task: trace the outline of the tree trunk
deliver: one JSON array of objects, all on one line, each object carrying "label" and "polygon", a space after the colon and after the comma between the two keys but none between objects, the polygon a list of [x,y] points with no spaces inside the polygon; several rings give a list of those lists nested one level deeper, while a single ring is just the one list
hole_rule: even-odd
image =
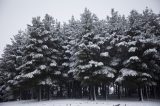
[{"label": "tree trunk", "polygon": [[95,85],[93,85],[93,100],[96,100],[96,92]]},{"label": "tree trunk", "polygon": [[119,84],[118,87],[118,99],[121,99],[121,88]]},{"label": "tree trunk", "polygon": [[104,99],[106,100],[107,98],[107,89],[105,84],[102,84],[102,92],[101,93]]},{"label": "tree trunk", "polygon": [[92,89],[90,84],[89,86],[89,100],[93,99],[92,98]]},{"label": "tree trunk", "polygon": [[146,96],[147,101],[148,99],[148,88],[146,84],[145,88]]},{"label": "tree trunk", "polygon": [[125,97],[127,97],[127,88],[125,86]]},{"label": "tree trunk", "polygon": [[31,99],[34,99],[34,88],[31,88]]},{"label": "tree trunk", "polygon": [[71,96],[71,85],[69,81],[68,83],[68,98],[72,97]]},{"label": "tree trunk", "polygon": [[107,85],[107,86],[106,90],[107,88],[106,95],[106,99],[108,99],[109,95],[109,85]]},{"label": "tree trunk", "polygon": [[47,89],[47,99],[50,100],[50,86],[48,84]]},{"label": "tree trunk", "polygon": [[38,101],[41,101],[41,86],[39,86],[38,95]]},{"label": "tree trunk", "polygon": [[156,100],[156,86],[153,86],[154,93],[154,97]]},{"label": "tree trunk", "polygon": [[19,100],[22,100],[22,92],[20,87],[19,92]]},{"label": "tree trunk", "polygon": [[142,88],[140,86],[138,89],[139,97],[139,101],[143,101],[143,95]]}]

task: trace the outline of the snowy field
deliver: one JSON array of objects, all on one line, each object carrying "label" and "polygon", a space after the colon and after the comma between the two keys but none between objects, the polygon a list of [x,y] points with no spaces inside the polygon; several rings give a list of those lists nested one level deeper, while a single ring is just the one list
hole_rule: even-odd
[{"label": "snowy field", "polygon": [[[42,101],[41,102],[35,101],[16,101],[8,102],[0,103],[0,106],[160,106],[160,101],[155,100],[151,101],[142,101],[144,102],[129,100],[105,100],[107,101],[103,100],[92,101],[86,100],[78,100],[69,99],[65,100],[58,100]],[[118,105],[119,104],[121,105]]]}]

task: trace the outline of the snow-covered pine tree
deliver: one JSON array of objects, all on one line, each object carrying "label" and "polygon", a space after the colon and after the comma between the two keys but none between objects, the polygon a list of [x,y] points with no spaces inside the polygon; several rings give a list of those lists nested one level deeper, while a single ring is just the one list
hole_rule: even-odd
[{"label": "snow-covered pine tree", "polygon": [[118,14],[118,12],[113,9],[111,11],[111,16],[107,16],[107,24],[108,22],[107,27],[107,33],[111,34],[115,33],[119,35],[123,35],[128,27],[127,21],[124,15],[122,16]]},{"label": "snow-covered pine tree", "polygon": [[95,21],[95,15],[94,15],[87,9],[86,8],[84,12],[81,16],[81,23],[82,29],[80,42],[79,40],[78,44],[78,48],[76,53],[75,54],[77,57],[76,64],[75,75],[76,79],[80,80],[83,86],[84,85],[89,86],[89,93],[90,99],[96,100],[96,94],[95,87],[98,82],[98,81],[95,77],[94,71],[95,72],[100,69],[103,65],[103,64],[100,60],[100,47],[95,43],[97,43],[95,39],[94,41],[94,38],[97,34],[94,30],[96,26],[95,27],[95,23],[98,21],[97,17]]},{"label": "snow-covered pine tree", "polygon": [[18,94],[16,92],[18,87],[18,83],[14,78],[21,72],[15,69],[22,64],[22,58],[23,52],[22,52],[23,50],[22,49],[25,44],[26,38],[24,34],[24,32],[20,31],[19,31],[17,35],[16,34],[12,40],[11,44],[6,46],[5,51],[4,49],[4,54],[2,55],[1,66],[0,68],[5,77],[5,82],[1,89],[4,94],[3,100],[12,99],[14,98],[15,99],[17,98],[12,96],[16,96]]},{"label": "snow-covered pine tree", "polygon": [[106,41],[105,39],[104,43],[101,48],[102,52],[107,54],[105,58],[107,60],[101,59],[104,60],[105,66],[111,67],[110,68],[110,75],[113,76],[107,79],[110,80],[109,83],[113,83],[113,86],[118,87],[118,90],[115,92],[118,92],[118,96],[120,99],[120,87],[123,86],[119,83],[114,84],[113,82],[117,77],[121,68],[123,67],[123,61],[126,57],[127,56],[126,52],[127,50],[126,45],[127,41],[131,38],[129,36],[125,35],[126,31],[128,27],[127,21],[125,17],[118,14],[118,12],[113,9],[111,11],[111,16],[107,16],[107,22],[105,30]]},{"label": "snow-covered pine tree", "polygon": [[[155,26],[153,25],[158,25],[157,21],[155,21],[157,19],[153,13],[152,15],[152,12],[147,9],[146,9],[143,14],[140,14],[136,11],[132,11],[130,16],[129,17],[129,28],[127,32],[128,35],[132,37],[132,39],[126,43],[126,44],[128,51],[124,52],[127,54],[126,56],[128,59],[123,62],[124,67],[127,67],[125,68],[120,70],[120,77],[117,78],[116,81],[125,79],[123,82],[124,85],[129,84],[129,87],[133,86],[135,87],[137,86],[139,90],[139,96],[140,100],[143,100],[143,97],[142,88],[145,88],[146,92],[145,91],[146,96],[148,96],[147,89],[144,87],[149,85],[150,86],[155,84],[155,81],[152,79],[155,78],[152,70],[153,66],[157,65],[158,61],[158,57],[157,59],[154,58],[155,54],[157,58],[158,56],[157,48],[159,48],[158,45],[158,41],[159,43],[158,37],[156,37],[157,31],[153,31]],[[146,51],[151,51],[156,51],[150,55],[150,57],[144,55]],[[150,65],[153,60],[155,65]],[[153,21],[154,20],[154,24],[151,24],[149,23]],[[154,17],[156,18],[153,19],[153,16]]]},{"label": "snow-covered pine tree", "polygon": [[30,87],[34,88],[38,87],[39,88],[38,93],[39,91],[39,101],[41,98],[41,86],[46,85],[46,86],[51,85],[52,85],[52,79],[55,80],[55,79],[53,76],[57,75],[56,76],[60,75],[60,71],[58,67],[60,63],[61,54],[60,49],[61,51],[59,30],[52,17],[48,15],[47,14],[42,22],[40,19],[40,17],[34,18],[33,17],[32,24],[33,25],[28,25],[28,31],[27,33],[29,37],[28,40],[29,40],[27,45],[25,48],[25,62],[18,68],[20,69],[22,73],[18,76],[17,75],[17,79],[25,79],[21,82],[22,86],[21,84],[22,87],[30,88]]},{"label": "snow-covered pine tree", "polygon": [[63,33],[64,37],[63,35],[64,40],[63,47],[64,51],[63,56],[64,56],[64,60],[62,64],[63,70],[65,70],[65,72],[63,76],[67,78],[68,81],[66,83],[66,78],[64,79],[65,81],[64,81],[67,85],[66,84],[67,88],[67,93],[69,98],[71,97],[75,97],[75,94],[76,90],[74,86],[74,81],[73,74],[71,70],[74,69],[74,62],[75,58],[74,54],[76,51],[78,39],[78,34],[80,30],[79,27],[78,21],[75,20],[74,16],[72,16],[71,19],[70,19],[68,24],[64,23],[63,28]]}]

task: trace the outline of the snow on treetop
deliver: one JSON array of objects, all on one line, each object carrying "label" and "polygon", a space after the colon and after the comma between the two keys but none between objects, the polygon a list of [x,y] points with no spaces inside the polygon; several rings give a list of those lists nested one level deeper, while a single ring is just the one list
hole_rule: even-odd
[{"label": "snow on treetop", "polygon": [[120,82],[124,80],[125,79],[121,76],[118,76],[115,81],[115,82],[122,83]]},{"label": "snow on treetop", "polygon": [[37,40],[38,43],[41,44],[44,42],[41,40]]},{"label": "snow on treetop", "polygon": [[28,73],[21,77],[28,78],[33,78],[34,75],[40,74],[40,71],[36,69],[37,70],[35,70],[32,72]]},{"label": "snow on treetop", "polygon": [[76,44],[76,40],[72,40],[68,43],[72,45]]},{"label": "snow on treetop", "polygon": [[139,62],[140,60],[138,56],[131,56],[128,61],[128,62],[133,61]]},{"label": "snow on treetop", "polygon": [[101,55],[99,56],[105,57],[109,57],[109,53],[108,52],[104,52],[99,54]]},{"label": "snow on treetop", "polygon": [[21,56],[16,56],[16,59],[21,59],[23,57]]},{"label": "snow on treetop", "polygon": [[69,63],[64,62],[62,65],[65,66],[69,66]]},{"label": "snow on treetop", "polygon": [[152,54],[153,53],[157,53],[157,50],[154,48],[150,49],[147,49],[144,53],[144,55]]},{"label": "snow on treetop", "polygon": [[68,74],[64,73],[63,74],[62,73],[63,77],[68,77]]},{"label": "snow on treetop", "polygon": [[145,69],[149,68],[148,67],[146,63],[142,63],[142,67]]},{"label": "snow on treetop", "polygon": [[82,47],[82,48],[86,46],[84,43],[82,43],[78,46],[81,47]]},{"label": "snow on treetop", "polygon": [[33,58],[36,58],[34,59],[38,58],[42,58],[43,56],[44,55],[39,53],[34,55],[33,54]]},{"label": "snow on treetop", "polygon": [[86,80],[89,79],[89,76],[86,76],[82,79]]},{"label": "snow on treetop", "polygon": [[17,80],[21,78],[23,76],[19,75],[18,75],[13,79]]},{"label": "snow on treetop", "polygon": [[107,49],[108,50],[112,49],[112,46],[107,46],[106,50]]},{"label": "snow on treetop", "polygon": [[42,45],[42,49],[46,50],[47,48],[48,50],[48,46],[46,45]]},{"label": "snow on treetop", "polygon": [[120,46],[135,46],[136,45],[136,41],[131,41],[129,42],[123,41],[115,45],[119,47]]},{"label": "snow on treetop", "polygon": [[95,75],[99,74],[104,75],[107,77],[112,78],[114,77],[114,72],[115,74],[116,70],[110,67],[106,66],[103,66],[105,67],[101,67],[103,68],[99,70],[94,72]]},{"label": "snow on treetop", "polygon": [[110,63],[111,66],[117,66],[121,60],[122,59],[118,58],[114,57]]},{"label": "snow on treetop", "polygon": [[104,41],[100,40],[102,41],[98,41],[97,44],[104,44]]},{"label": "snow on treetop", "polygon": [[127,42],[125,41],[123,41],[115,45],[119,47],[120,46],[127,46]]},{"label": "snow on treetop", "polygon": [[41,35],[45,35],[51,33],[49,31],[45,30],[41,33]]},{"label": "snow on treetop", "polygon": [[72,73],[78,71],[76,69],[72,68],[68,71],[68,73]]},{"label": "snow on treetop", "polygon": [[126,68],[122,68],[120,71],[123,77],[124,76],[136,76],[137,74],[138,73],[134,70]]},{"label": "snow on treetop", "polygon": [[64,51],[67,53],[71,53],[71,51],[69,50]]},{"label": "snow on treetop", "polygon": [[31,41],[35,43],[36,43],[37,40],[34,38],[32,38]]},{"label": "snow on treetop", "polygon": [[69,49],[69,45],[65,45],[67,46],[61,46],[65,49]]},{"label": "snow on treetop", "polygon": [[32,48],[33,48],[33,44],[29,44],[31,45],[27,45],[26,48],[29,48],[27,49]]},{"label": "snow on treetop", "polygon": [[147,73],[142,73],[142,77],[143,76],[151,78],[153,77],[149,74]]},{"label": "snow on treetop", "polygon": [[82,70],[91,68],[93,66],[90,64],[86,64],[88,65],[79,65],[78,68],[82,69]]},{"label": "snow on treetop", "polygon": [[42,52],[42,49],[38,47],[36,48],[37,50],[37,52]]},{"label": "snow on treetop", "polygon": [[60,75],[62,73],[59,71],[55,71],[54,75],[55,74],[56,75]]},{"label": "snow on treetop", "polygon": [[146,39],[140,39],[139,41],[143,43],[153,42],[153,39],[149,38],[148,39],[144,38]]},{"label": "snow on treetop", "polygon": [[78,56],[79,54],[80,56],[80,51],[78,51],[74,54]]},{"label": "snow on treetop", "polygon": [[101,62],[97,62],[97,61],[92,60],[88,62],[90,63],[88,64],[95,65],[95,67],[101,66],[105,65]]},{"label": "snow on treetop", "polygon": [[88,46],[87,44],[87,47],[95,49],[100,49],[100,47],[98,45],[94,44],[91,42],[90,41]]},{"label": "snow on treetop", "polygon": [[34,62],[30,61],[29,61],[25,64],[28,65],[30,65]]},{"label": "snow on treetop", "polygon": [[86,38],[93,34],[94,33],[88,33],[84,35],[83,38]]},{"label": "snow on treetop", "polygon": [[13,84],[14,82],[14,80],[10,80],[7,82]]},{"label": "snow on treetop", "polygon": [[42,70],[46,69],[46,65],[40,65],[39,69],[40,68]]},{"label": "snow on treetop", "polygon": [[135,52],[137,49],[137,47],[133,47],[129,48],[128,52]]},{"label": "snow on treetop", "polygon": [[58,50],[54,49],[52,49],[52,52],[56,53],[60,52]]},{"label": "snow on treetop", "polygon": [[44,80],[39,82],[40,85],[52,85],[53,84],[51,78],[47,78]]},{"label": "snow on treetop", "polygon": [[103,37],[99,37],[102,35],[100,34],[96,34],[98,35],[95,35],[93,39],[97,39],[95,40],[99,39],[103,39]]},{"label": "snow on treetop", "polygon": [[47,41],[48,39],[48,37],[46,37],[45,36],[44,41]]},{"label": "snow on treetop", "polygon": [[51,64],[50,62],[50,66],[52,67],[57,66],[57,63],[54,61],[53,60]]},{"label": "snow on treetop", "polygon": [[131,46],[135,46],[137,42],[138,41],[131,41],[127,43],[129,44],[127,45]]}]

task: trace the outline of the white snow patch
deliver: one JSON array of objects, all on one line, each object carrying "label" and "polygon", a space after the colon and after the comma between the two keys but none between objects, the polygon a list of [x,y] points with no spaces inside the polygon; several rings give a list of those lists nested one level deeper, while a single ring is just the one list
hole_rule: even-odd
[{"label": "white snow patch", "polygon": [[144,53],[144,55],[152,54],[153,53],[157,53],[157,51],[154,47],[153,49],[147,49]]},{"label": "white snow patch", "polygon": [[122,76],[136,76],[137,74],[138,73],[134,70],[125,68],[123,68],[119,71],[122,73]]},{"label": "white snow patch", "polygon": [[88,69],[92,67],[92,65],[90,64],[86,64],[88,65],[79,65],[78,67],[83,70],[86,69]]},{"label": "white snow patch", "polygon": [[117,66],[121,60],[122,59],[118,58],[114,57],[110,63],[111,66]]},{"label": "white snow patch", "polygon": [[137,49],[137,47],[132,47],[127,51],[130,52],[135,52]]},{"label": "white snow patch", "polygon": [[46,69],[46,65],[40,65],[40,69],[42,70]]},{"label": "white snow patch", "polygon": [[115,74],[116,70],[110,67],[104,66],[103,68],[99,70],[94,72],[95,75],[99,74],[104,75],[107,77],[112,78],[114,77],[114,72]]},{"label": "white snow patch", "polygon": [[55,71],[54,75],[55,74],[56,75],[60,75],[62,73],[59,71]]},{"label": "white snow patch", "polygon": [[105,57],[109,57],[109,53],[108,52],[104,52],[99,54],[101,55],[99,56]]},{"label": "white snow patch", "polygon": [[128,62],[132,61],[136,61],[136,62],[140,61],[139,57],[135,56],[131,56],[128,61]]},{"label": "white snow patch", "polygon": [[39,53],[34,55],[33,54],[33,58],[36,58],[34,59],[38,58],[42,58],[43,56],[44,55]]},{"label": "white snow patch", "polygon": [[91,42],[88,43],[90,44],[86,47],[88,47],[92,49],[98,49],[99,51],[100,47],[98,45],[94,44]]},{"label": "white snow patch", "polygon": [[69,63],[64,62],[62,65],[63,66],[67,66],[65,67],[69,66]]},{"label": "white snow patch", "polygon": [[141,102],[137,100],[132,99],[130,100],[131,99],[125,100],[98,100],[94,101],[86,100],[70,99],[60,100],[55,99],[57,100],[42,101],[38,102],[38,101],[31,100],[19,101],[13,101],[0,103],[0,106],[114,106],[118,104],[120,104],[120,106],[158,106],[160,105],[160,101],[158,100],[150,100]]},{"label": "white snow patch", "polygon": [[34,75],[40,74],[40,71],[36,69],[37,70],[35,70],[32,72],[28,73],[21,77],[28,78],[33,78]]},{"label": "white snow patch", "polygon": [[37,40],[38,43],[41,44],[44,42],[41,40]]},{"label": "white snow patch", "polygon": [[142,73],[142,76],[153,78],[152,77],[150,74],[146,73]]},{"label": "white snow patch", "polygon": [[45,50],[49,48],[48,47],[47,45],[43,45],[42,48],[43,49]]},{"label": "white snow patch", "polygon": [[51,64],[50,62],[50,66],[52,67],[57,66],[57,63],[54,61],[53,60]]},{"label": "white snow patch", "polygon": [[97,61],[92,60],[88,62],[90,63],[88,64],[95,65],[95,67],[101,66],[105,65],[101,62],[97,62]]},{"label": "white snow patch", "polygon": [[89,76],[85,76],[84,79],[85,80],[89,79]]}]

